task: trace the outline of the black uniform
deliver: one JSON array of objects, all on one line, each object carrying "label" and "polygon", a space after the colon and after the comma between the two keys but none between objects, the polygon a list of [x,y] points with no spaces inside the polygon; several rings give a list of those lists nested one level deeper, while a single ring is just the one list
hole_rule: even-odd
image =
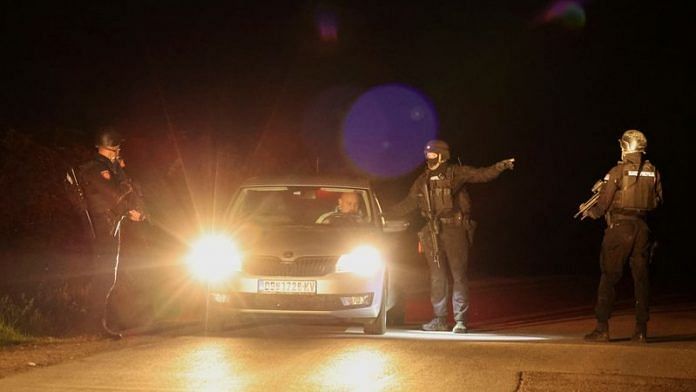
[{"label": "black uniform", "polygon": [[467,273],[469,249],[472,243],[476,223],[470,219],[470,198],[464,186],[467,183],[483,183],[496,179],[505,168],[500,165],[478,168],[467,166],[449,164],[444,162],[435,170],[426,169],[415,181],[405,199],[388,210],[388,215],[403,216],[419,207],[427,220],[427,209],[424,198],[424,185],[427,180],[431,204],[440,228],[438,244],[446,260],[438,267],[433,258],[430,230],[427,224],[418,234],[430,269],[431,285],[431,300],[436,317],[446,317],[448,313],[447,307],[449,275],[451,272],[453,280],[453,308],[455,321],[466,322],[466,314],[469,306]]},{"label": "black uniform", "polygon": [[595,309],[598,322],[606,323],[610,317],[615,297],[615,285],[620,280],[625,262],[629,259],[633,277],[637,324],[645,324],[649,319],[649,310],[648,305],[649,289],[648,265],[650,256],[651,240],[650,229],[646,221],[647,214],[661,204],[663,199],[659,171],[648,161],[642,159],[642,153],[638,152],[625,155],[624,160],[613,167],[605,177],[606,182],[600,191],[600,195],[597,204],[588,211],[588,216],[594,219],[604,216],[607,223],[601,248],[600,263],[602,273],[598,290],[597,304]]},{"label": "black uniform", "polygon": [[133,183],[121,166],[118,160],[112,161],[98,153],[96,157],[80,166],[78,171],[81,185],[83,188],[94,231],[95,236],[92,246],[94,258],[93,263],[92,299],[91,310],[94,317],[106,317],[109,297],[108,293],[115,283],[115,270],[117,266],[120,243],[120,231],[119,222],[132,210],[144,211],[143,199],[135,189]]}]

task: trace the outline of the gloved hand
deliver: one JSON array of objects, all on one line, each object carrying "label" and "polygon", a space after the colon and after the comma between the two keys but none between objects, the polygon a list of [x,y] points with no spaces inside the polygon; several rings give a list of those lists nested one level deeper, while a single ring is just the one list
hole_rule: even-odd
[{"label": "gloved hand", "polygon": [[133,221],[138,222],[143,221],[146,219],[146,215],[143,213],[137,210],[131,210],[129,211],[128,212],[128,216],[131,221]]},{"label": "gloved hand", "polygon": [[513,170],[514,168],[514,164],[515,158],[512,158],[500,161],[495,164],[497,169],[500,171],[509,170]]}]

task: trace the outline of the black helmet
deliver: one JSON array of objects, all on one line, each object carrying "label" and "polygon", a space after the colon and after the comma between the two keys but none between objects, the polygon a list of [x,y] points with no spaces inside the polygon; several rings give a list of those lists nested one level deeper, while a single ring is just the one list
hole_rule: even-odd
[{"label": "black helmet", "polygon": [[432,140],[427,143],[424,150],[424,153],[432,152],[440,154],[442,158],[442,162],[448,160],[450,157],[449,145],[445,141],[435,139],[437,140]]},{"label": "black helmet", "polygon": [[113,128],[107,127],[102,129],[96,134],[95,141],[95,147],[115,148],[119,146],[123,143],[124,139],[120,133]]}]

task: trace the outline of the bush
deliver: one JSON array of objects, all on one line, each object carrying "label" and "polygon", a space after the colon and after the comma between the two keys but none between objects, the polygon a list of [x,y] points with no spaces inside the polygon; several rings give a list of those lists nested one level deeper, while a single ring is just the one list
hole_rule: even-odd
[{"label": "bush", "polygon": [[66,282],[61,284],[53,284],[41,283],[31,291],[31,295],[24,293],[14,296],[6,295],[0,298],[0,324],[21,334],[33,336],[57,336],[83,333],[87,315],[85,307],[87,300],[87,290],[81,282]]},{"label": "bush", "polygon": [[15,329],[10,326],[4,324],[0,321],[0,347],[8,345],[21,343],[32,340],[30,338],[22,334]]},{"label": "bush", "polygon": [[22,294],[18,298],[13,300],[10,296],[6,295],[0,298],[0,327],[3,329],[1,334],[5,338],[9,339],[22,337],[25,334],[33,334],[43,329],[44,323],[44,319],[35,304],[33,299],[28,298],[26,295]]},{"label": "bush", "polygon": [[0,347],[13,344],[17,344],[32,340],[30,338],[22,334],[13,328],[0,322]]}]

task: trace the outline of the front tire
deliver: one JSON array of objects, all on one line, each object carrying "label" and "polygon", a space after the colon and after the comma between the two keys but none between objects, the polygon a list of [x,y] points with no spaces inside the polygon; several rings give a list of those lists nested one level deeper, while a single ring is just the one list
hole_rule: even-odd
[{"label": "front tire", "polygon": [[206,309],[204,320],[204,331],[206,335],[219,333],[223,331],[225,324],[223,315],[220,309],[208,299]]},{"label": "front tire", "polygon": [[399,326],[404,325],[405,321],[405,306],[402,297],[396,303],[387,313],[387,324],[393,326]]},{"label": "front tire", "polygon": [[387,309],[386,308],[387,298],[387,294],[386,283],[383,288],[383,294],[382,294],[380,310],[377,318],[370,322],[364,324],[364,333],[368,335],[384,335],[386,332]]}]

